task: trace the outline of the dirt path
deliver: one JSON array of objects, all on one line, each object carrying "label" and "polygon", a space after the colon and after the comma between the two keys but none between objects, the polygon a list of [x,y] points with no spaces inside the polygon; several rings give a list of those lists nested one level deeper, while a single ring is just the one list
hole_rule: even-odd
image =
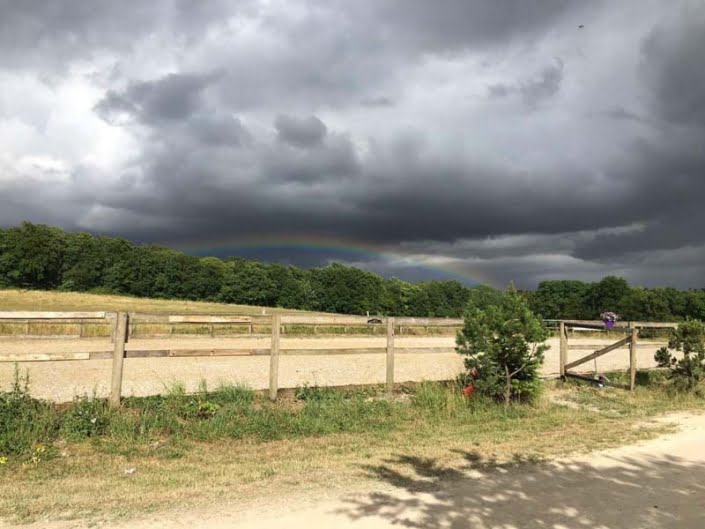
[{"label": "dirt path", "polygon": [[[456,468],[436,467],[432,461],[405,458],[401,466],[373,468],[374,479],[362,489],[342,495],[284,498],[249,505],[237,504],[186,512],[171,512],[115,524],[91,524],[106,529],[262,529],[306,527],[310,529],[339,528],[374,529],[405,527],[432,529],[450,528],[637,529],[701,529],[705,524],[705,415],[693,416],[670,416],[667,421],[679,423],[680,430],[676,433],[636,445],[550,463],[516,465],[511,467],[487,469],[477,463],[471,452],[465,455],[466,463]],[[82,528],[88,526],[77,522],[44,523],[36,528],[57,529]]]}]

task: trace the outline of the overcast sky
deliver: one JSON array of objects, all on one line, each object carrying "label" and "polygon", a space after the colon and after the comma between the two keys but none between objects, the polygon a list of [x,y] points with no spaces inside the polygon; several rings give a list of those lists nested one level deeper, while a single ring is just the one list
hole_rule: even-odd
[{"label": "overcast sky", "polygon": [[[337,259],[401,277],[436,277],[437,266],[472,279],[531,288],[547,277],[594,280],[613,273],[645,286],[705,287],[705,3],[701,0],[357,0],[145,1],[0,0],[0,227],[24,220],[166,244],[194,252],[234,253],[247,241],[247,255],[309,265]],[[387,257],[322,249],[299,251],[294,245],[254,250],[253,241],[321,239],[383,250]]]}]

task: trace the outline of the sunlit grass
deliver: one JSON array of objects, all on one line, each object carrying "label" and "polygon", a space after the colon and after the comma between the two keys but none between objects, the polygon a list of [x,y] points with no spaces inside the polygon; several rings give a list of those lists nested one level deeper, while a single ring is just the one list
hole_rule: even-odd
[{"label": "sunlit grass", "polygon": [[[27,463],[40,438],[30,440],[26,454],[11,456],[9,462],[0,466],[0,516],[18,520],[31,520],[41,516],[64,517],[126,516],[163,508],[284,494],[305,489],[328,489],[341,486],[365,486],[365,466],[379,464],[393,456],[408,455],[432,458],[442,465],[461,464],[461,453],[471,452],[491,465],[518,460],[541,460],[615,446],[651,437],[667,430],[669,426],[644,421],[667,412],[705,409],[705,401],[696,397],[671,395],[659,387],[641,387],[633,393],[617,389],[600,389],[570,384],[549,385],[542,399],[534,405],[513,406],[508,409],[483,399],[465,400],[453,384],[425,383],[409,388],[390,401],[379,388],[340,391],[311,387],[299,389],[296,394],[275,404],[243,387],[227,386],[188,395],[176,384],[164,396],[128,399],[117,414],[99,404],[83,403],[90,416],[105,413],[110,422],[104,432],[81,442],[67,441],[60,424],[49,445],[48,458],[35,465]],[[80,413],[73,427],[83,426]]]}]

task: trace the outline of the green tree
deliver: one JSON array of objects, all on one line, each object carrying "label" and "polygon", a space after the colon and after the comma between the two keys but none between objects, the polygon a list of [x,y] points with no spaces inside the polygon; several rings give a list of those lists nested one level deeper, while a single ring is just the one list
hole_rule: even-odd
[{"label": "green tree", "polygon": [[404,316],[419,315],[413,311],[412,301],[420,290],[419,285],[413,285],[396,277],[392,277],[384,282],[384,290],[382,300],[382,313],[393,316]]},{"label": "green tree", "polygon": [[492,306],[498,305],[502,303],[505,296],[504,292],[488,285],[479,285],[468,290],[468,299],[466,309],[477,310],[484,310]]},{"label": "green tree", "polygon": [[601,313],[607,311],[617,311],[622,301],[630,293],[630,287],[625,279],[613,276],[607,276],[597,283],[592,284],[588,295],[590,312],[590,319],[597,319]]},{"label": "green tree", "polygon": [[[659,367],[669,368],[669,377],[680,390],[692,391],[700,388],[705,376],[705,325],[699,320],[688,320],[678,325],[677,329],[673,330],[667,347],[663,347],[656,352],[655,359]],[[682,358],[678,358],[669,350],[675,350],[683,353]]]},{"label": "green tree", "polygon": [[227,266],[219,296],[221,302],[265,306],[270,306],[274,304],[277,296],[276,289],[276,284],[269,275],[266,267],[260,263],[239,258],[231,258],[226,261]]},{"label": "green tree", "polygon": [[383,291],[384,283],[382,277],[376,274],[355,268],[334,263],[326,267],[312,270],[312,284],[316,294],[316,310],[348,314],[380,313],[382,307]]},{"label": "green tree", "polygon": [[513,400],[530,401],[536,396],[540,388],[539,370],[548,346],[544,343],[550,334],[541,321],[533,314],[524,298],[515,291],[510,290],[503,294],[498,303],[489,304],[481,308],[470,305],[466,313],[464,327],[457,337],[457,351],[465,357],[464,363],[467,372],[464,377],[466,382],[474,385],[479,393],[503,401],[506,407]]},{"label": "green tree", "polygon": [[64,255],[66,250],[66,241],[64,232],[60,229],[44,225],[24,222],[20,226],[4,230],[0,236],[0,283],[12,287],[39,289],[53,289],[58,287],[61,282]]},{"label": "green tree", "polygon": [[569,280],[553,280],[540,282],[536,291],[529,294],[529,300],[530,306],[535,313],[546,319],[589,319],[593,316],[586,303],[590,290],[590,285],[581,281]]}]

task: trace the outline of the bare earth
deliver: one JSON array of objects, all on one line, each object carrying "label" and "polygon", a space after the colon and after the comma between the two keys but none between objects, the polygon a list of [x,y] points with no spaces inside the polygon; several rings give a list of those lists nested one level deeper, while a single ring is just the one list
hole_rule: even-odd
[{"label": "bare earth", "polygon": [[[93,523],[89,526],[107,529],[264,529],[305,527],[310,529],[339,528],[378,529],[397,527],[439,528],[566,529],[702,529],[705,525],[705,449],[705,416],[679,415],[666,418],[679,425],[679,432],[636,445],[600,452],[592,455],[540,464],[521,464],[505,468],[484,469],[467,456],[467,463],[458,468],[437,468],[432,462],[409,459],[408,474],[378,468],[375,478],[354,490],[273,498],[268,501],[228,504],[198,510],[158,513],[147,518],[116,523]],[[85,522],[42,522],[26,528],[69,529],[89,527]]]},{"label": "bare earth", "polygon": [[[126,359],[122,394],[140,396],[161,393],[174,382],[182,382],[188,391],[195,391],[203,379],[213,388],[220,383],[243,383],[254,389],[268,388],[269,356],[248,357],[150,358]],[[385,337],[329,337],[282,338],[281,349],[328,349],[380,347],[380,354],[315,356],[281,356],[279,369],[280,387],[291,388],[305,384],[338,386],[342,385],[383,383],[385,379]],[[38,397],[69,402],[75,395],[92,394],[107,396],[110,384],[111,360],[28,362],[21,365],[30,371],[32,392]],[[462,359],[456,353],[396,354],[395,367],[395,382],[453,379],[462,367]],[[271,338],[265,337],[143,339],[131,340],[127,350],[166,349],[269,348]],[[24,353],[110,351],[112,346],[107,339],[56,340],[15,340],[1,339],[0,354],[20,355]],[[399,348],[454,347],[454,337],[399,336],[394,341]],[[598,372],[628,368],[629,351],[623,348],[598,359],[596,364]],[[587,349],[569,351],[569,362],[613,342],[596,338],[570,338],[571,345],[583,344]],[[558,339],[552,339],[544,364],[544,375],[558,374]],[[653,355],[658,347],[645,341],[639,345],[638,362],[640,367],[654,367]],[[0,363],[0,387],[7,387],[12,380],[14,365],[10,362]],[[593,371],[596,363],[590,362],[579,367],[584,371]]]}]

